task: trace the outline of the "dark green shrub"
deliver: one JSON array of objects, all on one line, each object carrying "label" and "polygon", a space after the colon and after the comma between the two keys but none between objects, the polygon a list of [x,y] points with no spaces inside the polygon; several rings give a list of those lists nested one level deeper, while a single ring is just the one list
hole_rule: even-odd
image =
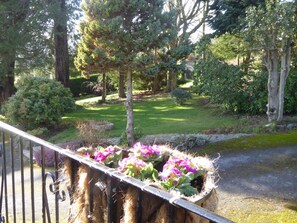
[{"label": "dark green shrub", "polygon": [[78,97],[83,93],[82,91],[82,87],[83,83],[87,81],[95,83],[97,83],[98,78],[98,74],[94,75],[90,75],[89,79],[82,77],[78,77],[71,79],[70,80],[70,85],[69,83],[70,89],[74,97]]},{"label": "dark green shrub", "polygon": [[46,127],[38,127],[38,128],[30,130],[31,131],[27,131],[27,133],[28,133],[35,136],[40,137],[43,135],[47,134],[49,131]]},{"label": "dark green shrub", "polygon": [[297,70],[295,67],[295,71],[293,68],[290,72],[288,76],[286,84],[285,91],[284,105],[285,113],[292,114],[296,114],[297,112],[297,93],[296,89],[297,83]]},{"label": "dark green shrub", "polygon": [[39,77],[27,77],[19,81],[18,90],[4,105],[3,108],[4,114],[8,120],[14,124],[18,124],[28,130],[40,127],[52,127],[57,124],[65,113],[74,109],[75,105],[72,95],[69,89],[65,88],[61,83],[50,79]]},{"label": "dark green shrub", "polygon": [[81,86],[81,94],[85,95],[89,95],[93,94],[97,96],[101,96],[103,92],[103,86],[102,88],[98,82],[86,81],[84,81]]},{"label": "dark green shrub", "polygon": [[206,60],[199,60],[195,67],[195,78],[194,85],[196,89],[194,91],[199,94],[209,96],[212,102],[223,105],[222,106],[227,110],[239,113],[258,114],[262,114],[266,112],[267,96],[267,78],[268,76],[266,72],[258,71],[259,72],[250,71],[247,73],[239,66],[231,65],[223,62],[215,58],[211,57]]},{"label": "dark green shrub", "polygon": [[178,88],[177,88],[170,93],[172,98],[173,98],[178,105],[182,105],[188,100],[192,98],[192,94],[189,92],[185,90]]},{"label": "dark green shrub", "polygon": [[183,85],[189,82],[188,81],[186,78],[182,77],[182,78],[177,79],[177,86]]},{"label": "dark green shrub", "polygon": [[[94,95],[101,96],[102,94],[103,87],[102,82],[102,76],[104,75],[98,74],[92,74],[88,79],[83,77],[78,77],[71,79],[70,80],[70,89],[74,97],[78,97],[81,95]],[[107,92],[115,91],[118,79],[118,75],[116,74],[108,74],[106,77],[106,84]]]}]

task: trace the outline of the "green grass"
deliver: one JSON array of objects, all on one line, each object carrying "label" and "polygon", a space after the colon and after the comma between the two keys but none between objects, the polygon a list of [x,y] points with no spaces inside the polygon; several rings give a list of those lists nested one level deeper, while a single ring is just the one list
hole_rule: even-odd
[{"label": "green grass", "polygon": [[202,154],[208,154],[208,155],[220,153],[242,152],[243,151],[252,150],[261,148],[262,149],[279,147],[284,146],[289,146],[297,144],[297,131],[290,131],[285,133],[263,134],[258,134],[253,136],[235,139],[222,142],[215,143],[213,144],[209,144],[199,149],[196,153],[201,155]]},{"label": "green grass", "polygon": [[[198,107],[197,98],[184,106],[177,106],[167,94],[166,96],[148,99],[134,103],[134,117],[135,127],[140,128],[145,135],[152,134],[177,133],[196,133],[213,128],[224,127],[229,127],[236,124],[237,120],[231,116],[217,115],[216,109],[199,106]],[[102,105],[96,105],[92,104],[87,106],[86,104],[77,111],[65,115],[64,121],[74,123],[80,120],[106,120],[114,123],[114,128],[110,133],[111,136],[120,136],[125,129],[126,125],[126,112],[124,102],[119,103]]]},{"label": "green grass", "polygon": [[[184,106],[180,106],[175,104],[168,94],[162,94],[144,99],[134,102],[134,115],[135,127],[139,128],[144,135],[178,133],[183,134],[207,132],[211,133],[215,130],[220,129],[229,129],[241,132],[247,131],[257,133],[266,129],[263,124],[263,117],[261,121],[252,119],[240,118],[230,115],[223,114],[218,108],[209,106],[201,105],[202,98],[196,96]],[[49,140],[54,143],[69,141],[78,137],[75,125],[76,121],[89,120],[95,120],[99,121],[106,120],[114,123],[114,129],[109,132],[109,136],[114,137],[119,136],[125,131],[126,125],[126,117],[125,100],[117,100],[117,95],[109,95],[108,103],[103,105],[97,103],[100,97],[86,98],[76,101],[80,108],[74,112],[66,114],[63,118],[64,123],[71,123],[72,127],[56,135]],[[198,150],[199,154],[215,154],[225,152],[238,152],[252,149],[274,147],[297,144],[297,131],[291,131],[286,133],[272,134],[258,134],[254,136],[232,140],[215,144],[210,144]],[[295,117],[291,120],[296,121]]]},{"label": "green grass", "polygon": [[67,129],[57,134],[56,134],[47,140],[53,143],[62,143],[70,141],[78,138],[79,137],[78,134],[77,130],[75,127],[71,127]]},{"label": "green grass", "polygon": [[238,207],[223,209],[218,212],[225,217],[235,222],[248,223],[252,223],[250,222],[257,223],[297,223],[297,213],[296,209],[297,207],[297,203],[293,203],[279,202],[276,206],[274,202],[270,203],[270,202],[266,200],[265,201],[261,200],[253,200],[251,204],[251,202],[245,201],[250,204],[240,209],[236,208]]}]

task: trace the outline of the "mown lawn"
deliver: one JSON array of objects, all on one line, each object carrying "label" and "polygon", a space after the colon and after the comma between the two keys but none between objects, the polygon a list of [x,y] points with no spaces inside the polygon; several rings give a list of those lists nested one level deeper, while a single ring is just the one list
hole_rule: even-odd
[{"label": "mown lawn", "polygon": [[[216,144],[210,144],[197,151],[202,154],[208,154],[222,152],[230,152],[248,150],[252,149],[273,147],[297,144],[297,131],[284,132],[280,133],[261,134],[265,128],[264,123],[256,123],[248,117],[240,117],[232,115],[226,115],[216,107],[205,105],[199,105],[202,99],[197,96],[183,106],[176,105],[168,94],[161,94],[143,98],[134,102],[135,127],[141,130],[142,135],[178,133],[183,134],[207,132],[213,132],[214,129],[229,129],[241,132],[257,133],[255,136],[236,139]],[[106,120],[114,123],[114,129],[109,132],[110,137],[120,136],[125,131],[126,125],[126,119],[125,100],[118,101],[115,96],[111,95],[107,104],[100,104],[96,103],[100,97],[85,99],[77,101],[79,108],[75,112],[69,113],[63,117],[64,122],[71,123],[71,127],[52,137],[50,141],[55,143],[69,141],[78,137],[76,127],[76,122],[84,120],[95,120],[99,121]],[[296,116],[292,117],[286,117],[287,121],[296,123]]]},{"label": "mown lawn", "polygon": [[[176,105],[169,95],[165,94],[160,96],[153,97],[140,100],[134,102],[134,115],[135,127],[141,130],[144,135],[155,134],[178,133],[186,134],[189,133],[196,133],[215,128],[231,127],[238,124],[238,119],[232,116],[228,116],[218,112],[218,109],[210,107],[202,106],[198,105],[199,98],[196,97],[183,106]],[[110,131],[110,136],[120,136],[125,131],[126,125],[126,113],[124,101],[116,103],[106,104],[102,105],[94,103],[88,104],[86,99],[84,100],[84,104],[77,110],[64,116],[63,119],[65,122],[74,124],[78,121],[85,120],[104,120],[112,122],[114,125],[114,129]],[[75,132],[75,128],[71,128],[64,132],[66,138],[70,138]]]}]

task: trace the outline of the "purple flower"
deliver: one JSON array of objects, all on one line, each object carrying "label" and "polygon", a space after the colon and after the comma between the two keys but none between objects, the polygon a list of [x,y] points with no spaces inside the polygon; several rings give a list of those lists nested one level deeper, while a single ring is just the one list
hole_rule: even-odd
[{"label": "purple flower", "polygon": [[158,175],[160,176],[162,180],[165,180],[171,178],[175,178],[181,176],[182,176],[183,173],[178,169],[176,167],[170,166],[165,167],[164,165],[163,171]]},{"label": "purple flower", "polygon": [[111,146],[110,146],[105,149],[97,151],[94,154],[94,160],[98,162],[104,162],[107,158],[109,156],[115,152],[115,148]]},{"label": "purple flower", "polygon": [[96,151],[93,152],[93,154],[87,154],[86,156],[93,159],[97,162],[99,162],[111,167],[116,167],[118,164],[118,162],[121,158],[122,160],[122,150],[120,147],[114,146],[110,146],[106,148],[100,147],[98,147]]},{"label": "purple flower", "polygon": [[130,156],[130,157],[125,158],[120,161],[119,160],[119,165],[118,170],[121,172],[125,172],[129,167],[134,169],[137,172],[141,170],[146,164],[143,160],[139,159],[138,158],[134,156]]},{"label": "purple flower", "polygon": [[164,164],[163,169],[163,170],[159,175],[163,181],[164,180],[171,178],[172,179],[178,177],[179,177],[190,172],[196,174],[198,171],[193,162],[185,157],[172,157]]},{"label": "purple flower", "polygon": [[148,145],[143,145],[139,142],[135,144],[130,150],[135,156],[142,160],[151,162],[158,161],[162,160],[162,157],[159,146],[157,145],[152,145],[154,146]]},{"label": "purple flower", "polygon": [[195,174],[197,173],[197,167],[195,167],[194,163],[189,160],[182,160],[179,165],[180,165],[181,168],[185,169],[186,172],[191,172]]}]

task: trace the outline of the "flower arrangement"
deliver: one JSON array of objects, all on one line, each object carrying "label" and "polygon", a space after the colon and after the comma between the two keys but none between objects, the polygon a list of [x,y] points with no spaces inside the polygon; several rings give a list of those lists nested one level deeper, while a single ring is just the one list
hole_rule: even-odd
[{"label": "flower arrangement", "polygon": [[[176,191],[186,196],[191,196],[199,193],[198,189],[193,185],[194,180],[205,173],[205,170],[201,167],[188,156],[181,153],[170,154],[168,159],[168,151],[164,150],[164,148],[156,145],[144,145],[140,143],[136,143],[133,147],[128,150],[129,154],[123,157],[123,149],[116,146],[110,146],[106,148],[99,147],[91,154],[87,154],[87,156],[102,164],[115,168],[120,172],[129,176],[142,180],[149,179],[153,181],[157,184],[170,191]],[[162,171],[158,172],[155,167],[159,162],[163,162]]]},{"label": "flower arrangement", "polygon": [[116,146],[108,146],[106,149],[100,146],[96,148],[94,152],[90,154],[89,152],[87,155],[87,157],[94,159],[95,161],[103,164],[110,167],[117,167],[119,160],[121,160],[123,155],[123,152],[121,148]]},{"label": "flower arrangement", "polygon": [[157,145],[144,145],[139,142],[135,144],[134,145],[130,150],[131,153],[138,158],[146,162],[150,162],[154,163],[154,164],[163,160],[163,155],[159,146]]},{"label": "flower arrangement", "polygon": [[178,191],[186,196],[190,196],[194,195],[198,193],[197,189],[191,185],[191,182],[198,177],[204,174],[204,170],[200,168],[191,161],[191,160],[184,156],[185,157],[172,157],[167,161],[163,167],[163,171],[158,175],[161,177],[161,184],[165,189]]},{"label": "flower arrangement", "polygon": [[155,170],[152,163],[147,163],[140,159],[135,156],[130,156],[126,158],[123,158],[125,159],[119,161],[119,165],[118,170],[123,173],[130,176],[141,180],[150,179],[157,180],[157,178],[158,174],[156,168]]}]

